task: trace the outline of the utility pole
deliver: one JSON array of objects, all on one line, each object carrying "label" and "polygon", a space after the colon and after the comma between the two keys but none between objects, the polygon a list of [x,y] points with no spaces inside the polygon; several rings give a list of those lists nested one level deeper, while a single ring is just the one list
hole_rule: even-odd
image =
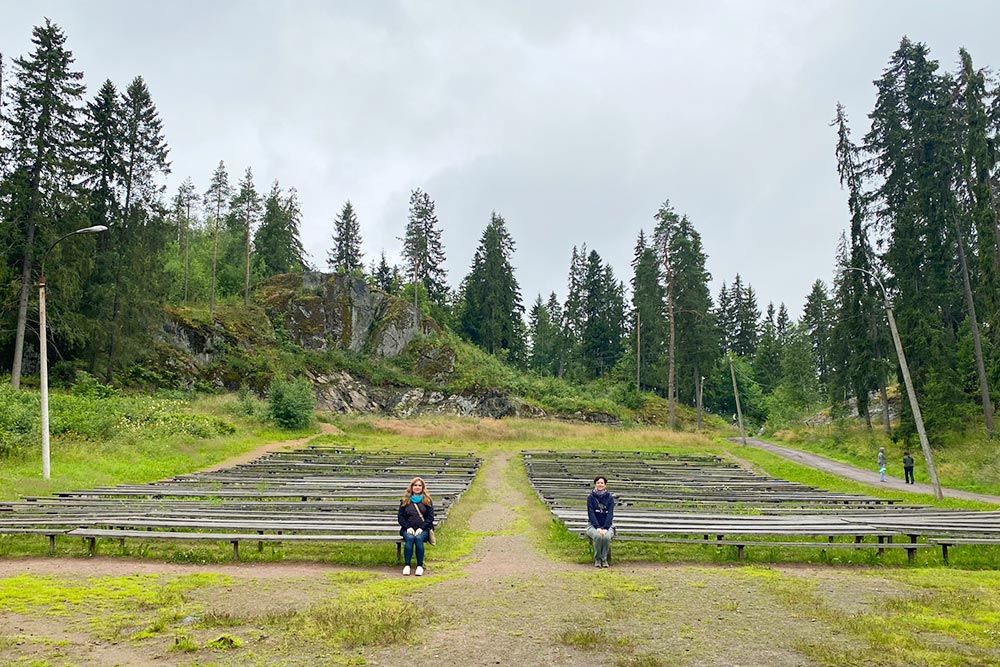
[{"label": "utility pole", "polygon": [[944,499],[933,461],[932,454],[915,392],[888,295],[884,285],[876,274],[868,270],[856,267],[843,267],[847,270],[857,270],[872,276],[881,289],[883,296],[883,302],[901,370],[910,405],[931,483],[934,490],[935,498],[939,500]]},{"label": "utility pole", "polygon": [[636,360],[637,364],[636,375],[636,382],[637,392],[640,391],[640,373],[641,363],[640,354],[641,350],[640,341],[640,313],[638,307],[636,310]]},{"label": "utility pole", "polygon": [[745,447],[747,445],[739,394],[731,351],[727,356],[731,373],[734,394],[736,405],[739,429],[743,444]]}]

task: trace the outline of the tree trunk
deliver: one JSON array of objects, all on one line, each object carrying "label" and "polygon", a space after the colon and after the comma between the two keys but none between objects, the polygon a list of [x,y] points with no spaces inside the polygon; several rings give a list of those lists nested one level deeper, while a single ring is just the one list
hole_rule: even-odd
[{"label": "tree trunk", "polygon": [[953,219],[956,236],[958,254],[963,282],[963,291],[967,307],[973,344],[982,405],[984,413],[984,419],[987,435],[992,438],[994,432],[994,421],[988,383],[983,356],[980,333],[977,321],[975,305],[972,293],[971,284],[961,231],[957,219]]},{"label": "tree trunk", "polygon": [[219,216],[221,213],[221,203],[217,201],[217,211],[213,226],[213,243],[212,266],[211,277],[210,300],[210,318],[214,318],[214,311],[216,292],[216,280],[219,222]]},{"label": "tree trunk", "polygon": [[889,411],[889,405],[886,384],[884,375],[880,374],[879,385],[879,392],[882,409],[882,414],[883,430],[886,435],[889,435],[891,431],[891,423]]},{"label": "tree trunk", "polygon": [[22,274],[15,342],[11,381],[12,387],[16,390],[20,388],[20,383],[22,364],[23,349],[32,272],[32,255],[35,227],[33,214],[29,216],[27,226],[26,245],[22,265]]},{"label": "tree trunk", "polygon": [[676,426],[675,404],[676,388],[676,369],[675,352],[676,332],[673,301],[672,296],[672,285],[670,290],[667,295],[667,305],[669,321],[669,343],[668,366],[668,403],[669,427],[673,430]]},{"label": "tree trunk", "polygon": [[26,240],[22,265],[21,290],[19,299],[18,316],[16,328],[14,358],[12,364],[11,384],[14,389],[19,389],[22,369],[23,350],[27,316],[27,310],[32,280],[34,240],[36,228],[35,223],[35,215],[38,205],[38,192],[41,167],[40,160],[36,160],[32,170],[29,182],[28,203],[25,220]]},{"label": "tree trunk", "polygon": [[184,233],[184,296],[183,301],[186,305],[188,299],[190,262],[189,251],[190,216],[190,201],[186,206],[186,213]]},{"label": "tree trunk", "polygon": [[250,267],[250,207],[248,202],[247,206],[245,228],[245,275],[244,298],[244,306],[248,306],[249,302]]},{"label": "tree trunk", "polygon": [[701,430],[703,423],[703,379],[700,375],[699,367],[696,365],[694,369],[694,376],[696,393],[697,415],[697,430]]}]

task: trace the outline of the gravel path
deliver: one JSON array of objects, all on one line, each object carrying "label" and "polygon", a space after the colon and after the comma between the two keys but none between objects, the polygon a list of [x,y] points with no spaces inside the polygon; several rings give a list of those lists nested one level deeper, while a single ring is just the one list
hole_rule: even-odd
[{"label": "gravel path", "polygon": [[[924,483],[906,484],[903,479],[886,475],[886,482],[880,482],[878,472],[860,468],[815,454],[778,445],[754,438],[746,438],[747,445],[762,449],[796,462],[819,470],[874,486],[905,492],[933,495],[933,487],[929,484]],[[947,498],[955,498],[995,504],[1000,504],[1000,496],[977,493],[947,488],[942,488],[943,495]],[[740,438],[730,438],[731,442],[740,443]]]}]

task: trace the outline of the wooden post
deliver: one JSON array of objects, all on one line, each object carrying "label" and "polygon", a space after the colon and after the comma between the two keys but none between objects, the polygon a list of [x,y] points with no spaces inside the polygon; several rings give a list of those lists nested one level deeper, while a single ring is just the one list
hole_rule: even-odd
[{"label": "wooden post", "polygon": [[734,365],[732,359],[732,353],[729,353],[728,358],[730,368],[734,394],[736,404],[738,421],[741,436],[744,447],[747,445],[742,414],[738,388],[735,375]]}]

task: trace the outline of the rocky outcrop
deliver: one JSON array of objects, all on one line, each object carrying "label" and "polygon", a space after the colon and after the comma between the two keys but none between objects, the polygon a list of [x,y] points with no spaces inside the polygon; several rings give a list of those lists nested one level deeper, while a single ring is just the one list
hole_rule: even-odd
[{"label": "rocky outcrop", "polygon": [[345,372],[336,372],[311,377],[316,391],[317,408],[337,413],[378,413],[396,417],[409,417],[423,415],[450,415],[487,417],[499,419],[506,417],[545,417],[544,411],[516,397],[503,392],[489,391],[473,391],[456,394],[422,388],[376,387]]},{"label": "rocky outcrop", "polygon": [[364,279],[348,275],[308,272],[300,276],[286,275],[267,281],[257,290],[257,300],[263,304],[273,322],[281,322],[293,341],[304,348],[321,351],[333,348],[367,354],[379,358],[396,357],[418,334],[427,334],[437,330],[437,324],[420,314],[416,317],[413,305],[369,286]]}]

